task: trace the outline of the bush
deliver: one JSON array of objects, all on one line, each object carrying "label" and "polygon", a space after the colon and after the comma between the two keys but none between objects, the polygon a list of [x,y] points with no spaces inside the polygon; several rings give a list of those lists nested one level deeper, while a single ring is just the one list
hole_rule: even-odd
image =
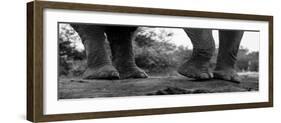
[{"label": "bush", "polygon": [[75,72],[75,71],[77,68],[77,62],[85,60],[86,56],[84,50],[78,50],[77,47],[77,42],[81,42],[81,39],[71,26],[67,24],[60,24],[59,27],[59,35],[58,39],[59,45],[59,76],[63,76],[61,75],[67,76],[71,74],[72,75],[78,75],[78,73],[81,74],[80,72]]},{"label": "bush", "polygon": [[240,48],[238,53],[236,66],[239,72],[240,71],[254,71],[258,72],[259,71],[258,67],[259,69],[259,52],[250,52],[249,54],[249,50],[245,48],[241,47]]},{"label": "bush", "polygon": [[191,53],[187,48],[182,46],[178,48],[175,44],[168,42],[172,39],[173,33],[161,28],[141,28],[137,31],[136,35],[134,45],[136,64],[140,67],[144,69],[149,73],[164,73],[170,70],[171,69],[176,69],[176,67],[188,58],[189,54],[191,54]]}]

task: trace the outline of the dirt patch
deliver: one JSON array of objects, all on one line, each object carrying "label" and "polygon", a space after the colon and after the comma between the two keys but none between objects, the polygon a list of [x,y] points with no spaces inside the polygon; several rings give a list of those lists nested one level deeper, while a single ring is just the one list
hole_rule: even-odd
[{"label": "dirt patch", "polygon": [[207,93],[212,93],[211,91],[204,89],[206,90],[202,89],[192,89],[188,90],[176,87],[167,87],[167,88],[159,90],[156,91],[156,92],[145,94],[148,95],[166,95],[181,94],[192,94]]},{"label": "dirt patch", "polygon": [[185,77],[179,76],[174,77],[153,77],[145,79],[136,79],[114,80],[94,80],[72,79],[60,79],[58,84],[59,88],[58,93],[59,99],[72,99],[87,98],[110,97],[138,96],[153,95],[163,95],[186,94],[193,94],[212,93],[235,92],[258,91],[258,84],[257,80],[249,79],[250,80],[245,79],[239,84],[221,80],[196,81]]}]

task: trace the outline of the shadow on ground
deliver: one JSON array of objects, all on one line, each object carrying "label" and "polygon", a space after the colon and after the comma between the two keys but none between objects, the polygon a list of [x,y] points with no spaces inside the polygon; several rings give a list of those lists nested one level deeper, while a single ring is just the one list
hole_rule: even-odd
[{"label": "shadow on ground", "polygon": [[95,80],[73,79],[60,79],[58,84],[59,88],[58,93],[59,99],[72,99],[85,98],[108,97],[114,97],[133,96],[156,95],[161,95],[184,94],[193,94],[208,93],[231,92],[239,92],[254,91],[258,91],[258,83],[257,79],[250,79],[244,78],[242,82],[239,84],[221,80],[196,81],[185,77],[179,76],[173,77],[152,77],[145,79],[137,79],[115,80]]}]

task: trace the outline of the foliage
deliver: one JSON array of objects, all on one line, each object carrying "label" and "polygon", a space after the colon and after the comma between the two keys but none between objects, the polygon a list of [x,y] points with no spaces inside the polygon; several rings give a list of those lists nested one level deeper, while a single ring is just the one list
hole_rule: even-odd
[{"label": "foliage", "polygon": [[240,47],[237,58],[238,59],[236,65],[238,70],[241,71],[258,71],[259,69],[259,52],[249,52],[249,50],[243,47]]},{"label": "foliage", "polygon": [[179,61],[183,61],[183,60],[188,52],[188,49],[182,46],[178,47],[174,44],[169,42],[173,36],[173,32],[170,32],[162,28],[146,28],[144,27],[137,30],[134,44],[135,56],[136,62],[138,66],[144,69],[148,72],[153,72],[151,73],[160,72],[164,72],[172,68],[176,68],[180,63]]},{"label": "foliage", "polygon": [[85,52],[81,51],[82,50],[77,49],[77,40],[81,40],[80,39],[78,35],[74,30],[74,29],[69,26],[71,25],[65,24],[60,24],[59,27],[59,35],[58,39],[59,45],[59,75],[67,75],[71,73],[75,73],[78,74],[77,71],[79,71],[80,67],[75,66],[75,61],[77,61],[85,59]]}]

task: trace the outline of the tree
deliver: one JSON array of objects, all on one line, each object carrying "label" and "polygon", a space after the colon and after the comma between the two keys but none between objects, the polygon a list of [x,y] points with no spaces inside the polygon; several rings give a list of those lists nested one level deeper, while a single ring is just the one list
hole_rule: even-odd
[{"label": "tree", "polygon": [[250,59],[249,62],[249,68],[247,68],[251,71],[259,71],[259,52],[252,52],[248,54],[248,58]]},{"label": "tree", "polygon": [[59,75],[68,75],[73,68],[74,61],[77,60],[83,60],[86,58],[84,50],[78,50],[76,45],[78,44],[76,43],[82,40],[80,38],[73,28],[71,28],[71,26],[67,24],[60,24],[59,27],[58,44],[59,42]]},{"label": "tree", "polygon": [[259,69],[259,52],[248,52],[250,51],[246,48],[242,47],[240,47],[238,54],[237,60],[238,58],[237,62],[236,67],[237,65],[238,70],[243,71],[258,71]]},{"label": "tree", "polygon": [[[168,29],[162,28],[150,28],[142,27],[144,28],[139,28],[136,33],[134,40],[135,57],[137,65],[142,68],[147,70],[149,72],[159,72],[164,71],[170,68],[175,68],[179,63],[179,59],[181,58],[177,57],[180,51],[179,50],[176,45],[169,42],[173,36],[173,32],[169,31]],[[183,51],[187,50],[182,47],[179,49]]]}]

